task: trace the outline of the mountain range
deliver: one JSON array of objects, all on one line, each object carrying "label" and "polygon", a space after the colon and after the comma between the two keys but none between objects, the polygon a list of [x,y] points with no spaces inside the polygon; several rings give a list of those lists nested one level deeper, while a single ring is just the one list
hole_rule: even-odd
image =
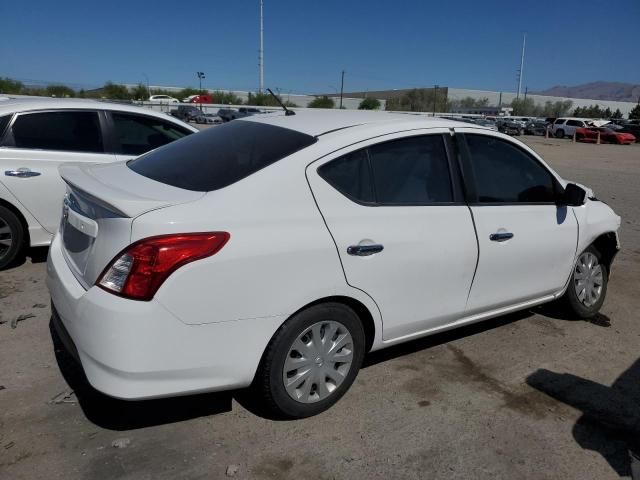
[{"label": "mountain range", "polygon": [[638,102],[640,97],[640,84],[633,84],[614,82],[597,81],[575,86],[555,86],[545,90],[531,93],[535,94],[573,98],[605,100],[631,102]]}]

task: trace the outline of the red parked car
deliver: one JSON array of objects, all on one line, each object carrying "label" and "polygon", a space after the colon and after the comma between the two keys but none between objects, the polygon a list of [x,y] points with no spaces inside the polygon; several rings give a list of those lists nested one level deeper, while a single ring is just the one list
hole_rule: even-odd
[{"label": "red parked car", "polygon": [[576,128],[576,141],[593,143],[597,142],[598,132],[600,133],[600,140],[602,143],[631,144],[635,142],[636,138],[633,134],[627,133],[617,132],[611,129],[604,127],[590,127],[586,128]]}]

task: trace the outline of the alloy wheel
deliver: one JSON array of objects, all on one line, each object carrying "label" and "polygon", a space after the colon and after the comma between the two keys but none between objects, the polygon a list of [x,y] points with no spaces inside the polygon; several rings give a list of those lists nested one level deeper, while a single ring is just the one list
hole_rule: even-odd
[{"label": "alloy wheel", "polygon": [[342,384],[350,371],[353,359],[353,339],[347,328],[339,322],[333,321],[322,321],[314,324],[303,331],[292,344],[285,359],[282,375],[285,388],[290,397],[301,403],[313,403],[326,399]]}]

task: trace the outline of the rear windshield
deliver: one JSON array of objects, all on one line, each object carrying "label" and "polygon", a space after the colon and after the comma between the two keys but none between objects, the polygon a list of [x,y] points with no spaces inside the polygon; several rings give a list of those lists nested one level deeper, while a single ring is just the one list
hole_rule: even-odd
[{"label": "rear windshield", "polygon": [[129,168],[141,175],[166,184],[193,191],[205,192],[220,189],[232,184],[316,142],[316,138],[293,130],[255,122],[236,120],[220,126],[212,128],[157,149],[128,163]]}]

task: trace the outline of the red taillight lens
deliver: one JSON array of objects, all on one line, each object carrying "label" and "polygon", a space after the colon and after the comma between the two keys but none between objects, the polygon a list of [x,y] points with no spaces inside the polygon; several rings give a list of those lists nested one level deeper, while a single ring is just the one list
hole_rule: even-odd
[{"label": "red taillight lens", "polygon": [[188,263],[214,255],[226,244],[230,237],[230,233],[224,232],[173,234],[146,238],[132,244],[114,258],[98,279],[97,285],[105,290],[127,298],[139,300],[150,300],[162,284],[175,270]]}]

